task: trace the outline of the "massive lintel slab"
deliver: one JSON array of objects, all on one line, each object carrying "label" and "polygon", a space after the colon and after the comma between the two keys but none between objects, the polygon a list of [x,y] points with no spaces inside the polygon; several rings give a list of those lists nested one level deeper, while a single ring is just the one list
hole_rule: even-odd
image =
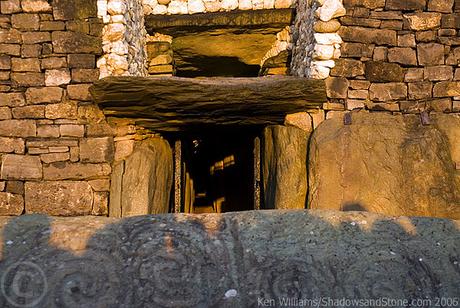
[{"label": "massive lintel slab", "polygon": [[205,13],[186,15],[152,15],[146,16],[145,21],[146,28],[149,34],[157,32],[175,37],[195,33],[206,32],[221,29],[244,31],[254,32],[255,30],[260,29],[265,33],[268,31],[275,33],[280,31],[285,27],[292,23],[293,15],[293,9],[267,9],[265,10],[251,10],[209,13]]},{"label": "massive lintel slab", "polygon": [[199,78],[195,79],[172,77],[110,77],[97,81],[90,90],[97,104],[101,106],[107,116],[135,119],[137,124],[159,131],[175,131],[202,125],[263,125],[283,123],[285,114],[319,108],[326,100],[324,81],[292,77],[273,76],[256,78]]},{"label": "massive lintel slab", "polygon": [[[93,217],[67,218],[53,218],[41,216],[24,216],[17,218],[0,218],[0,274],[1,278],[0,307],[7,307],[239,307],[259,307],[260,300],[291,301],[290,305],[274,304],[264,306],[279,307],[310,307],[314,305],[295,304],[300,300],[358,300],[366,307],[383,306],[365,300],[400,301],[392,306],[406,306],[402,301],[431,299],[435,303],[442,299],[447,307],[458,307],[458,297],[460,293],[460,221],[407,217],[391,218],[369,213],[352,213],[305,211],[259,211],[218,215],[168,215],[135,217],[123,220]],[[335,307],[351,306],[347,304],[329,304]],[[432,307],[437,305],[425,303],[424,307]]]}]

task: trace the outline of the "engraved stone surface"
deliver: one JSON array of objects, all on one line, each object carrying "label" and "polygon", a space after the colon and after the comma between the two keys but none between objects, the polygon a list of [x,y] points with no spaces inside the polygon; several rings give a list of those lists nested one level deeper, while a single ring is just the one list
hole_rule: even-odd
[{"label": "engraved stone surface", "polygon": [[[53,218],[36,215],[0,219],[0,274],[3,282],[0,303],[2,307],[17,307],[17,303],[32,304],[37,307],[257,307],[261,300],[274,301],[272,307],[282,307],[281,301],[291,301],[286,307],[298,307],[301,300],[313,300],[318,298],[375,300],[383,298],[412,300],[444,298],[456,301],[460,292],[460,221],[406,217],[394,218],[368,213],[350,213],[311,211],[257,211],[255,212],[201,215],[166,215],[134,217],[125,219],[87,217],[71,218]],[[19,284],[24,278],[29,282],[18,291]]]}]

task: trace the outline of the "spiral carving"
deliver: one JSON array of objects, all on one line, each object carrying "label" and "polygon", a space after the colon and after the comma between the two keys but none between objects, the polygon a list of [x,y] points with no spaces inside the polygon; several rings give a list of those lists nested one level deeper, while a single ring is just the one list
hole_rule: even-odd
[{"label": "spiral carving", "polygon": [[[259,298],[278,301],[285,299],[294,300],[314,299],[323,296],[330,296],[339,295],[335,293],[336,278],[330,265],[320,260],[315,260],[311,255],[304,258],[295,258],[284,260],[271,259],[271,260],[262,264],[255,265],[248,275],[251,306],[257,306],[257,302]],[[327,295],[323,292],[329,292]]]},{"label": "spiral carving", "polygon": [[138,277],[139,288],[135,290],[134,297],[138,303],[151,304],[157,307],[209,307],[217,304],[223,297],[230,284],[228,280],[228,254],[222,240],[211,235],[201,225],[196,223],[172,224],[164,222],[147,223],[143,221],[135,224],[129,238],[126,242],[130,242],[130,250],[137,253],[130,257],[130,263],[128,267],[132,270],[131,276]]},{"label": "spiral carving", "polygon": [[111,258],[93,251],[88,251],[84,256],[67,258],[61,258],[60,263],[62,266],[57,269],[49,278],[51,285],[55,286],[49,299],[48,307],[54,307],[78,308],[88,307],[116,307],[119,299],[121,290],[120,285],[119,266],[113,262]]},{"label": "spiral carving", "polygon": [[374,299],[381,298],[406,299],[434,298],[438,296],[437,291],[438,279],[427,264],[422,259],[415,256],[404,251],[391,251],[387,250],[376,253],[363,251],[362,254],[367,258],[360,258],[361,262],[354,263],[344,263],[347,265],[341,270],[342,285],[348,287],[347,292],[347,297],[354,298]]}]

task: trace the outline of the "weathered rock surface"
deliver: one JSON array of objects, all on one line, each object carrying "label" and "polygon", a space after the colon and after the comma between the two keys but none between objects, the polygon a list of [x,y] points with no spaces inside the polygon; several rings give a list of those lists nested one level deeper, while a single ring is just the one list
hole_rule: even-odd
[{"label": "weathered rock surface", "polygon": [[341,117],[324,121],[312,135],[309,157],[310,164],[309,179],[310,186],[309,201],[311,208],[318,209],[351,210],[362,210],[391,215],[432,216],[437,217],[460,218],[460,174],[456,167],[460,159],[459,137],[460,131],[460,119],[459,115],[431,114],[431,125],[423,126],[418,115],[393,115],[377,113],[362,113],[352,113],[352,125],[345,125]]},{"label": "weathered rock surface", "polygon": [[[257,307],[260,299],[274,302],[273,307],[281,307],[280,300],[313,300],[318,298],[374,300],[383,298],[412,300],[416,299],[457,298],[460,291],[460,238],[459,233],[460,221],[404,217],[396,219],[369,213],[350,213],[307,211],[260,211],[217,215],[168,215],[137,217],[123,220],[91,217],[71,218],[52,218],[34,215],[12,219],[0,217],[1,253],[0,272],[5,283],[0,298],[0,306],[18,306],[11,303],[34,303],[36,307],[63,307],[62,303],[72,307]],[[18,284],[26,279],[28,283],[24,283],[19,293]],[[377,306],[370,303],[366,307]]]},{"label": "weathered rock surface", "polygon": [[318,108],[326,101],[326,93],[324,85],[324,81],[301,78],[276,76],[277,77],[245,78],[202,78],[198,79],[171,77],[157,78],[125,77],[111,77],[97,81],[90,90],[97,104],[101,106],[107,116],[126,117],[138,119],[137,123],[159,131],[166,130],[180,130],[197,124],[228,125],[239,125],[278,124],[283,123],[286,114]]},{"label": "weathered rock surface", "polygon": [[25,200],[26,214],[38,213],[56,216],[77,216],[90,215],[93,205],[93,192],[88,182],[78,181],[45,181],[43,182],[27,182],[25,185]]},{"label": "weathered rock surface", "polygon": [[264,129],[263,148],[263,164],[264,196],[265,208],[270,209],[304,209],[306,206],[307,184],[307,168],[306,164],[307,148],[309,133],[296,127],[280,126],[270,126]]},{"label": "weathered rock surface", "polygon": [[132,154],[123,161],[118,163],[115,167],[112,175],[110,216],[115,217],[125,217],[138,215],[167,213],[169,208],[169,202],[170,198],[173,174],[173,163],[172,150],[167,141],[160,138],[152,138],[144,141],[135,148]]}]

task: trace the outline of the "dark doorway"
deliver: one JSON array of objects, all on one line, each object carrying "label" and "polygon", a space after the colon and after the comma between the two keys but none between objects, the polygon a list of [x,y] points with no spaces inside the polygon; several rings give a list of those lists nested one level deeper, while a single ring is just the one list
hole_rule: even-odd
[{"label": "dark doorway", "polygon": [[254,140],[260,133],[260,129],[225,129],[213,127],[196,133],[189,133],[181,137],[182,149],[182,212],[195,213],[217,213],[252,210],[254,209],[254,196],[255,192],[254,183]]}]

